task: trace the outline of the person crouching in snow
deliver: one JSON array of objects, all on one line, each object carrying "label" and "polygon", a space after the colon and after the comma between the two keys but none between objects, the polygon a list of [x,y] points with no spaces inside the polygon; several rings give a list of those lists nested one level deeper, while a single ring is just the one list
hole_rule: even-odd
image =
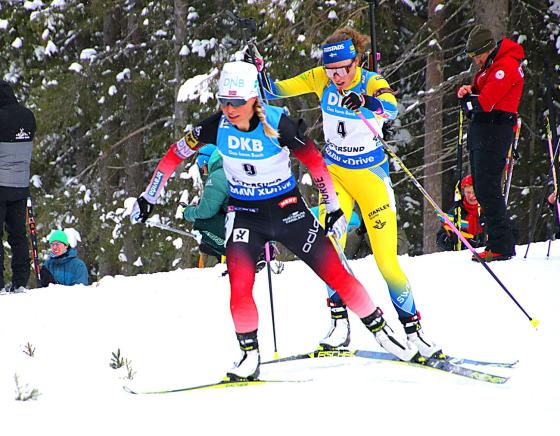
[{"label": "person crouching in snow", "polygon": [[[456,217],[460,216],[461,221],[458,227],[463,235],[474,248],[482,247],[485,243],[485,234],[480,222],[480,206],[474,192],[472,179],[472,175],[467,175],[462,179],[460,184],[462,196],[460,200],[456,201],[453,207],[448,214],[449,219],[455,223]],[[438,232],[436,238],[437,245],[441,251],[448,251],[457,250],[458,245],[458,237],[444,221],[441,216],[442,226]],[[461,242],[461,250],[466,248]]]},{"label": "person crouching in snow", "polygon": [[84,262],[78,257],[76,248],[70,247],[67,235],[63,230],[56,230],[50,233],[49,240],[50,248],[49,257],[43,265],[41,269],[41,287],[46,287],[50,284],[59,284],[69,286],[80,284],[88,286],[88,270]]}]

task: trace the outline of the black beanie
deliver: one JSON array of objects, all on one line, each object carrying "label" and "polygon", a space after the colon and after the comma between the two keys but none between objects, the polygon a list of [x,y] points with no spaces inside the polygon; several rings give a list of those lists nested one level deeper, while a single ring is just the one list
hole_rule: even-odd
[{"label": "black beanie", "polygon": [[480,25],[476,25],[469,34],[466,46],[466,51],[469,57],[473,57],[492,50],[496,47],[496,43],[492,34],[490,30]]}]

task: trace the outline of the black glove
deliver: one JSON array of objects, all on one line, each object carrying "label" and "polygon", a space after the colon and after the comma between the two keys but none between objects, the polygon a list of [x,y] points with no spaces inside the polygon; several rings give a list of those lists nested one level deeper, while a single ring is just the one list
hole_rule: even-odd
[{"label": "black glove", "polygon": [[453,250],[453,241],[448,232],[443,229],[441,229],[437,234],[436,239],[436,243],[438,247],[441,251],[449,251]]},{"label": "black glove", "polygon": [[340,208],[331,212],[327,212],[325,220],[325,235],[334,234],[336,239],[340,239],[346,231],[347,227],[347,222],[343,212]]},{"label": "black glove", "polygon": [[57,283],[50,271],[44,266],[46,265],[42,265],[40,270],[41,274],[40,273],[41,278],[40,283],[40,287],[46,287],[50,284],[57,284]]},{"label": "black glove", "polygon": [[152,213],[154,209],[154,205],[148,202],[143,196],[138,196],[137,201],[139,209],[139,213],[137,219],[139,221],[143,223],[147,222],[146,221]]},{"label": "black glove", "polygon": [[460,98],[460,103],[463,110],[468,118],[471,119],[474,114],[480,112],[484,112],[478,100],[478,96],[470,94],[466,94],[461,100]]},{"label": "black glove", "polygon": [[365,99],[363,95],[352,92],[348,92],[343,98],[341,103],[345,107],[353,111],[359,110],[365,103]]}]

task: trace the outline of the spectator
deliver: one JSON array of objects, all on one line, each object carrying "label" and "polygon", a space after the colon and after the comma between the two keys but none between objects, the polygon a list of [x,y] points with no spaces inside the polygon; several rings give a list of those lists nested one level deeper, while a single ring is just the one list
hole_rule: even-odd
[{"label": "spectator", "polygon": [[[515,255],[515,238],[512,225],[506,213],[506,207],[502,191],[502,181],[508,150],[514,138],[514,130],[517,123],[517,112],[524,85],[524,80],[521,63],[524,57],[524,51],[520,44],[504,37],[497,44],[490,30],[480,26],[475,26],[469,35],[466,47],[467,54],[480,69],[475,75],[471,85],[462,85],[456,93],[470,121],[467,140],[470,156],[471,170],[476,196],[482,208],[487,235],[486,249],[479,254],[482,261],[506,260]],[[477,261],[478,257],[472,256],[473,261]]]},{"label": "spectator", "polygon": [[[472,179],[472,175],[466,175],[460,183],[462,198],[456,202],[447,215],[450,220],[455,223],[459,215],[461,221],[457,227],[473,247],[476,248],[483,246],[485,242],[485,236],[480,221],[480,207],[474,192]],[[436,241],[439,248],[443,251],[447,251],[456,250],[459,245],[457,236],[440,216],[442,223],[442,228],[438,231]],[[461,242],[461,250],[466,248]]]},{"label": "spectator", "polygon": [[551,234],[555,231],[555,238],[560,240],[560,213],[558,204],[557,199],[557,195],[556,191],[552,191],[547,198],[547,203],[552,211],[554,219],[554,224],[552,225],[554,230],[551,229]]},{"label": "spectator", "polygon": [[202,234],[199,250],[206,255],[216,257],[219,262],[225,253],[225,214],[227,210],[227,203],[229,198],[227,180],[224,173],[222,159],[214,144],[207,144],[198,151],[197,163],[203,175],[207,175],[202,196],[198,203],[186,206],[183,210],[183,217],[188,221],[194,223],[193,228]]},{"label": "spectator", "polygon": [[[225,254],[225,215],[229,198],[227,181],[223,167],[223,160],[215,145],[209,144],[198,150],[197,163],[203,175],[207,176],[202,196],[199,202],[184,207],[182,214],[187,221],[194,222],[193,229],[201,233],[202,237],[198,250],[206,256],[204,264],[208,266],[213,266],[218,262],[222,261]],[[257,274],[266,265],[264,252],[258,257],[256,269]],[[271,253],[271,260],[275,259],[278,253],[278,249],[274,241],[270,241]],[[282,263],[277,261],[272,272],[279,273],[284,269]],[[217,262],[212,262],[212,258],[217,258]]]},{"label": "spectator", "polygon": [[[5,227],[8,235],[7,240],[11,250],[12,285],[5,291],[12,292],[23,292],[27,286],[30,273],[30,264],[29,245],[27,235],[26,202],[29,195],[30,165],[34,138],[36,130],[36,122],[33,112],[19,103],[11,87],[6,81],[0,80],[0,241],[3,241],[3,232]],[[4,252],[0,249],[0,289],[4,289]]]},{"label": "spectator", "polygon": [[41,268],[41,286],[46,287],[50,284],[59,284],[67,286],[71,286],[79,284],[88,285],[88,271],[84,262],[78,257],[76,248],[72,248],[69,243],[68,238],[65,232],[61,230],[56,230],[50,233],[49,239],[50,249],[49,257]]}]

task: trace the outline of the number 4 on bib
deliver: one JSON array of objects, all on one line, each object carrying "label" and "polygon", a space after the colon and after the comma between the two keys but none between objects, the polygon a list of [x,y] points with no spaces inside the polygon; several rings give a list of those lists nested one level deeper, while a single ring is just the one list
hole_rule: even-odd
[{"label": "number 4 on bib", "polygon": [[337,125],[337,133],[343,138],[345,138],[347,134],[347,133],[344,121],[339,121]]}]

